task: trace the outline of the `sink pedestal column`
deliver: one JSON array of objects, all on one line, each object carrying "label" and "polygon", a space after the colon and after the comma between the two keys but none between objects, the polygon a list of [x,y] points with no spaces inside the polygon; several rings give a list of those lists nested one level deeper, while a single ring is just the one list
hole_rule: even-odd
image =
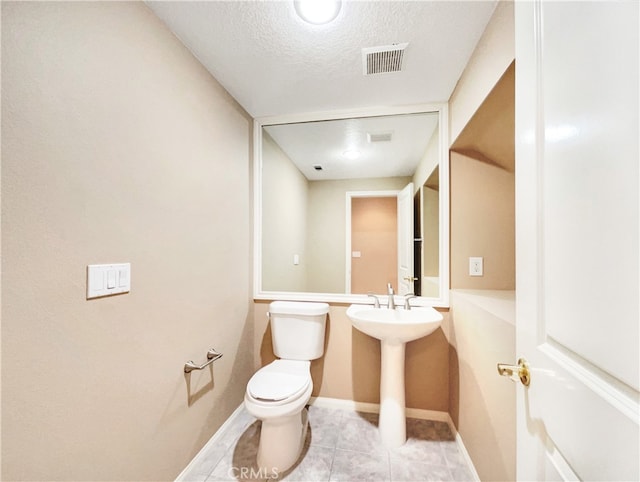
[{"label": "sink pedestal column", "polygon": [[389,449],[397,448],[406,442],[405,389],[405,343],[381,340],[381,370],[379,430],[382,443]]}]

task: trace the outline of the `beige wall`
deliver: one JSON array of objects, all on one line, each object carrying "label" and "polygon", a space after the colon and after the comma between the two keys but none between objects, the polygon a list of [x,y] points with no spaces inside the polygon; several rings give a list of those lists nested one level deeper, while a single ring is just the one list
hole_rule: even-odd
[{"label": "beige wall", "polygon": [[[424,186],[422,193],[423,200],[422,213],[423,223],[422,227],[423,231],[423,243],[422,276],[432,278],[439,277],[439,261],[440,257],[439,248],[439,239],[440,231],[439,216],[440,202],[439,197],[441,191]],[[425,293],[424,296],[430,296]],[[437,296],[436,292],[433,296]]]},{"label": "beige wall", "polygon": [[[328,320],[324,356],[311,364],[311,371],[314,385],[313,396],[327,397],[362,402],[379,403],[380,377],[380,341],[362,333],[354,328],[346,314],[347,305],[331,304]],[[448,313],[444,312],[443,327],[427,337],[408,343],[406,349],[406,407],[440,411],[447,411],[449,403],[449,376],[448,369],[449,345],[445,334],[447,333]],[[269,302],[255,302],[255,349],[256,369],[269,363],[274,360],[270,329],[267,314]]]},{"label": "beige wall", "polygon": [[[308,226],[307,253],[309,262],[307,286],[311,292],[331,293],[345,293],[346,213],[346,191],[400,190],[410,182],[409,178],[400,177],[398,178],[376,178],[310,182],[308,214]],[[385,290],[386,286],[380,287],[380,291]]]},{"label": "beige wall", "polygon": [[501,167],[510,172],[515,172],[515,60],[510,65],[484,100],[450,148],[454,151]]},{"label": "beige wall", "polygon": [[[450,272],[452,288],[514,290],[515,286],[515,182],[514,173],[497,166],[483,162],[451,151],[450,173],[451,179],[450,200],[451,204],[450,225],[450,239],[451,247]],[[484,276],[469,276],[469,259],[473,256],[482,256],[484,263]]]},{"label": "beige wall", "polygon": [[[268,134],[263,130],[262,150],[263,160],[262,175],[263,179],[262,205],[263,209],[262,250],[262,269],[263,291],[306,291],[307,268],[308,264],[306,253],[307,212],[309,184],[306,178]],[[295,265],[293,260],[296,253],[299,258],[299,264]]]},{"label": "beige wall", "polygon": [[516,480],[516,433],[515,426],[516,398],[515,383],[497,375],[496,362],[515,362],[515,291],[468,290],[451,290],[450,330],[451,353],[450,362],[450,413],[467,450],[482,481],[501,481]]},{"label": "beige wall", "polygon": [[[2,2],[2,272],[2,480],[172,480],[242,401],[246,383],[254,368],[252,306],[250,299],[250,159],[251,119],[142,3],[107,2],[65,3]],[[129,294],[87,301],[85,297],[86,267],[89,263],[132,262],[132,286]],[[210,369],[185,377],[182,366],[189,358],[201,363],[211,346],[225,355]]]}]

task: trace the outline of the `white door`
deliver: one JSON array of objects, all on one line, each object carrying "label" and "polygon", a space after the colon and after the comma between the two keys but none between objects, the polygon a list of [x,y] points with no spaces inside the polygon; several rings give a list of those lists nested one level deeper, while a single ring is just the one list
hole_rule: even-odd
[{"label": "white door", "polygon": [[413,183],[410,183],[399,192],[397,197],[398,221],[398,284],[396,292],[401,295],[413,292],[414,258],[413,242],[414,238],[413,209]]},{"label": "white door", "polygon": [[529,388],[519,385],[517,403],[517,475],[519,480],[639,480],[639,330],[640,320],[639,247],[640,228],[639,187],[639,3],[635,0],[618,2],[516,2],[516,139],[517,353],[528,360],[532,374]]}]

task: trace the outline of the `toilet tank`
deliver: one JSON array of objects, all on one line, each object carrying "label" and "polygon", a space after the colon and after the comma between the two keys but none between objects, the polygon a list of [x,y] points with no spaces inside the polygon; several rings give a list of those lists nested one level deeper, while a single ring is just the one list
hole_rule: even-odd
[{"label": "toilet tank", "polygon": [[269,305],[269,313],[271,325],[273,347],[275,355],[281,359],[296,360],[313,360],[321,357],[324,351],[326,317],[329,310],[328,303],[308,302],[274,301]]}]

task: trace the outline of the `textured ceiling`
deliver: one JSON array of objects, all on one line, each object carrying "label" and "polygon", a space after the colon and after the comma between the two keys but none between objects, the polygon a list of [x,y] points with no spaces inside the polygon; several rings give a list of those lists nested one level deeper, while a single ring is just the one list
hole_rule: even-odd
[{"label": "textured ceiling", "polygon": [[[438,113],[422,113],[389,116],[265,126],[264,128],[308,180],[342,179],[372,177],[412,176],[418,164],[423,157],[429,141],[434,133],[437,133]],[[390,134],[391,140],[380,142],[370,142],[368,134]],[[348,150],[358,152],[357,158],[350,159],[344,154]],[[322,165],[322,171],[314,170],[314,165]]]},{"label": "textured ceiling", "polygon": [[[336,20],[326,25],[316,26],[305,23],[295,13],[292,1],[211,1],[205,2],[183,1],[148,1],[147,5],[156,13],[242,106],[254,117],[440,102],[448,100],[496,5],[496,1],[353,1],[345,0]],[[362,48],[387,45],[408,42],[402,72],[363,76]]]}]

